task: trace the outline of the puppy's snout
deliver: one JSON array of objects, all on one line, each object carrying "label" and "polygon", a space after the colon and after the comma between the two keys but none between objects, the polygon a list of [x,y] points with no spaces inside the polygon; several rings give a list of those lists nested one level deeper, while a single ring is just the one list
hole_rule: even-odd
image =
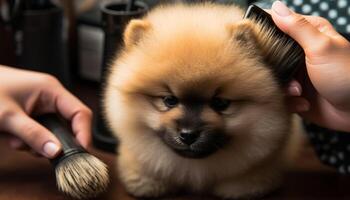
[{"label": "puppy's snout", "polygon": [[199,131],[192,129],[181,129],[179,133],[180,137],[180,140],[184,143],[188,145],[190,145],[195,142],[198,138],[200,134],[200,131]]}]

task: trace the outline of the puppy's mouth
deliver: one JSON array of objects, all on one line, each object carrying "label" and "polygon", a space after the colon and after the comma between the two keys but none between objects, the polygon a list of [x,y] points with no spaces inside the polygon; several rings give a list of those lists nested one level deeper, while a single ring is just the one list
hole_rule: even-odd
[{"label": "puppy's mouth", "polygon": [[217,132],[210,132],[212,131],[202,132],[196,139],[196,140],[189,144],[183,141],[179,135],[175,134],[164,131],[161,133],[161,137],[164,143],[168,146],[175,152],[179,155],[184,157],[198,159],[207,157],[225,146],[229,139],[225,134]]}]

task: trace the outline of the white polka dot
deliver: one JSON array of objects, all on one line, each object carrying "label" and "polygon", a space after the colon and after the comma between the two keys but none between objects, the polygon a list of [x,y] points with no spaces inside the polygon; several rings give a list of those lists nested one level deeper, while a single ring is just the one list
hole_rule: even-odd
[{"label": "white polka dot", "polygon": [[338,169],[341,174],[345,174],[346,173],[345,168],[345,166],[343,165],[338,168]]},{"label": "white polka dot", "polygon": [[307,13],[311,12],[312,8],[309,4],[306,4],[302,6],[302,11],[303,13]]},{"label": "white polka dot", "polygon": [[336,18],[338,16],[338,12],[334,9],[333,9],[328,12],[328,16],[332,19]]},{"label": "white polka dot", "polygon": [[315,11],[311,13],[311,15],[316,16],[320,16],[320,13],[316,11]]},{"label": "white polka dot", "polygon": [[338,152],[338,157],[340,160],[344,160],[344,153],[342,152]]},{"label": "white polka dot", "polygon": [[346,28],[346,30],[349,34],[350,32],[350,25],[347,25]]},{"label": "white polka dot", "polygon": [[337,24],[340,25],[345,25],[347,23],[347,19],[344,17],[339,17],[337,20]]},{"label": "white polka dot", "polygon": [[331,164],[335,164],[337,162],[337,158],[333,156],[332,155],[329,159],[329,161]]},{"label": "white polka dot", "polygon": [[319,3],[319,0],[310,0],[312,1],[310,2],[314,4]]},{"label": "white polka dot", "polygon": [[329,4],[325,2],[321,2],[323,3],[320,3],[320,9],[324,11],[329,9]]},{"label": "white polka dot", "polygon": [[293,3],[295,5],[300,6],[303,2],[303,0],[294,0]]},{"label": "white polka dot", "polygon": [[345,8],[347,5],[347,0],[339,0],[337,5],[338,5],[339,8]]},{"label": "white polka dot", "polygon": [[294,6],[289,6],[288,8],[291,10],[295,12],[296,10]]}]

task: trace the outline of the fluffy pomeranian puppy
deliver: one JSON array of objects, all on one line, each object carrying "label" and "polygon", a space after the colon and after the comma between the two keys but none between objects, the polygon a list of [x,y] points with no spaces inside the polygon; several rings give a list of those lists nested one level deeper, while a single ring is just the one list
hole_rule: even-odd
[{"label": "fluffy pomeranian puppy", "polygon": [[287,161],[286,155],[290,138],[291,116],[285,107],[282,89],[264,59],[264,38],[258,30],[257,24],[247,20],[242,20],[243,11],[236,7],[205,3],[207,4],[177,4],[158,7],[142,19],[130,21],[124,33],[124,46],[111,65],[106,84],[103,103],[105,116],[111,130],[120,141],[117,159],[119,175],[128,192],[135,196],[144,197],[156,197],[183,190],[203,194],[209,194],[224,198],[243,198],[259,196],[270,191],[278,186]]}]

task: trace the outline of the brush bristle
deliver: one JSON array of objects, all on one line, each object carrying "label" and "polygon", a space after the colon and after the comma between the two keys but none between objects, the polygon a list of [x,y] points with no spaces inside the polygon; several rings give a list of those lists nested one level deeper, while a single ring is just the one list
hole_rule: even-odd
[{"label": "brush bristle", "polygon": [[258,32],[258,36],[260,39],[260,46],[264,55],[265,61],[273,67],[273,70],[279,79],[283,82],[288,82],[298,66],[305,57],[303,50],[295,41],[288,36],[280,33],[280,31],[272,26],[266,21],[260,20],[262,21],[255,21],[260,28]]},{"label": "brush bristle", "polygon": [[295,40],[285,33],[279,29],[272,19],[271,15],[266,12],[262,9],[252,4],[247,10],[244,16],[244,19],[248,19],[244,22],[252,28],[256,37],[256,41],[262,55],[265,63],[269,66],[282,85],[289,82],[294,75],[298,68],[302,66],[305,61],[305,56],[304,52],[302,48]]},{"label": "brush bristle", "polygon": [[101,161],[97,158],[87,153],[80,153],[71,156],[65,159],[57,165],[55,170],[57,183],[59,190],[77,199],[81,199],[92,198],[105,191],[109,183],[109,179],[107,166]]}]

